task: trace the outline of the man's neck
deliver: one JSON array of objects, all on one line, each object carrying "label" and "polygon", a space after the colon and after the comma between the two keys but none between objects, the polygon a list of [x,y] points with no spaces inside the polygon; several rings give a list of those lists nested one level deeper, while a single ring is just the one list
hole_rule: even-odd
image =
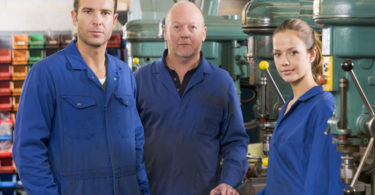
[{"label": "man's neck", "polygon": [[77,48],[79,51],[84,60],[91,70],[95,73],[98,78],[104,78],[106,74],[105,61],[105,53],[106,49],[105,45],[104,45],[100,47],[95,47],[89,46],[78,40],[77,40],[76,44]]},{"label": "man's neck", "polygon": [[197,67],[200,61],[200,53],[198,53],[198,54],[192,57],[187,58],[179,57],[172,55],[168,54],[166,57],[166,60],[168,67],[176,71],[176,72],[181,71],[187,72],[188,71]]},{"label": "man's neck", "polygon": [[167,66],[175,71],[179,77],[179,80],[182,82],[186,73],[187,72],[195,68],[199,65],[200,59],[200,53],[197,53],[199,54],[189,58],[178,57],[171,55],[167,55],[166,58]]}]

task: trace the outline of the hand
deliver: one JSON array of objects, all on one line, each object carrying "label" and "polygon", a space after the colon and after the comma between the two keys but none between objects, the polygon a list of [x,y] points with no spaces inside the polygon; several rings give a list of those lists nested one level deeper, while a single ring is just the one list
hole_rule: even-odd
[{"label": "hand", "polygon": [[234,188],[227,184],[223,183],[221,184],[218,185],[218,186],[211,190],[210,195],[239,195],[239,194]]}]

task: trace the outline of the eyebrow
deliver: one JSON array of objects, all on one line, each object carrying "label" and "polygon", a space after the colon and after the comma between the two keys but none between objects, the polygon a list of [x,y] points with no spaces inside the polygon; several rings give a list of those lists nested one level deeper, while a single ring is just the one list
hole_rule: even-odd
[{"label": "eyebrow", "polygon": [[[80,10],[94,10],[96,9],[88,7],[84,7]],[[102,9],[100,10],[101,12],[104,11],[112,13],[113,11],[109,9]]]},{"label": "eyebrow", "polygon": [[[288,48],[287,51],[293,50],[297,48],[295,47],[290,47],[292,48]],[[275,49],[272,50],[275,51],[279,51],[281,50]]]},{"label": "eyebrow", "polygon": [[198,25],[198,23],[196,22],[191,23],[187,23],[184,21],[173,21],[175,22],[171,22],[171,24],[182,24],[186,25],[184,24],[189,25]]}]

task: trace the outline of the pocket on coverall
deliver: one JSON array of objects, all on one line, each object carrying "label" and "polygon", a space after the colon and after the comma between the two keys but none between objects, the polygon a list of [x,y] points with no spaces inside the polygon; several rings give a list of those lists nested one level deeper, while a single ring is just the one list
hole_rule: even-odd
[{"label": "pocket on coverall", "polygon": [[63,96],[62,99],[63,105],[62,103],[63,112],[64,132],[69,138],[87,139],[91,138],[94,134],[97,127],[96,104],[95,98],[90,96]]},{"label": "pocket on coverall", "polygon": [[129,137],[133,137],[134,135],[134,125],[135,121],[133,120],[134,116],[133,115],[139,113],[136,111],[131,110],[135,108],[132,107],[135,106],[135,101],[133,96],[129,95],[123,95],[115,94],[116,99],[119,103],[114,110],[112,110],[115,116],[113,117],[119,117],[114,119],[116,120],[114,121],[120,121],[122,122],[113,124],[115,128],[119,131],[120,136],[124,138]]}]

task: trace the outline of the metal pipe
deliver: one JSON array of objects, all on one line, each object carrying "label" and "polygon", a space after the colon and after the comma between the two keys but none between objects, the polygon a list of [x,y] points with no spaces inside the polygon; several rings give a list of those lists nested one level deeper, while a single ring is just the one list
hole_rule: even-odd
[{"label": "metal pipe", "polygon": [[282,95],[273,78],[268,69],[265,70],[267,74],[270,79],[272,84],[278,95],[281,100],[282,100],[283,104],[285,104],[285,100]]},{"label": "metal pipe", "polygon": [[202,0],[201,3],[201,9],[203,12],[205,16],[216,16],[218,12],[220,1],[221,0]]},{"label": "metal pipe", "polygon": [[261,105],[260,114],[262,118],[265,117],[266,113],[266,91],[267,81],[267,77],[264,75],[263,74],[261,78],[260,78],[261,94]]},{"label": "metal pipe", "polygon": [[369,142],[368,146],[367,146],[363,156],[362,157],[362,158],[359,165],[357,170],[350,185],[350,186],[354,188],[354,186],[358,178],[363,167],[365,161],[369,153],[373,146],[374,138],[375,137],[372,137]]},{"label": "metal pipe", "polygon": [[340,96],[340,113],[339,128],[344,129],[346,129],[347,126],[346,115],[347,117],[346,112],[346,97],[347,79],[345,77],[341,77],[339,80]]},{"label": "metal pipe", "polygon": [[350,70],[350,74],[354,83],[355,84],[358,91],[363,101],[370,113],[372,117],[375,117],[375,114],[369,102],[368,101],[366,96],[362,88],[359,83],[357,78],[353,71],[354,70]]}]

